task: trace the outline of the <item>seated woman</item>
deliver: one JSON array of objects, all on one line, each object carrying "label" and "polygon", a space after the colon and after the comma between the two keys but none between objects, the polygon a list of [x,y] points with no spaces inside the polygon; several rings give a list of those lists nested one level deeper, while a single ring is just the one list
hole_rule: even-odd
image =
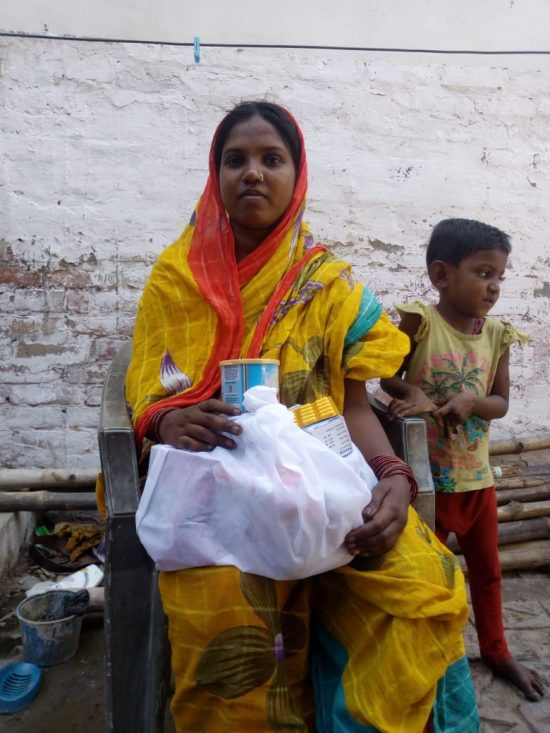
[{"label": "seated woman", "polygon": [[219,445],[231,451],[240,428],[230,421],[236,410],[219,399],[219,361],[243,357],[280,359],[280,400],[288,406],[330,395],[345,417],[352,437],[380,480],[364,513],[365,523],[347,535],[350,565],[304,581],[277,581],[241,572],[233,566],[208,567],[160,573],[160,590],[169,626],[175,684],[172,712],[179,733],[294,731],[349,732],[448,730],[449,710],[458,718],[453,729],[465,732],[478,730],[477,713],[461,634],[468,613],[463,577],[453,558],[408,506],[414,481],[409,467],[394,456],[384,432],[369,405],[364,380],[393,376],[408,350],[408,340],[393,326],[367,288],[354,281],[351,267],[315,243],[303,219],[307,182],[306,157],[301,133],[293,117],[281,107],[265,102],[246,102],[235,107],[219,124],[211,146],[208,181],[190,222],[179,239],[159,256],[141,299],[134,332],[133,355],[127,378],[127,394],[139,443],[145,439],[192,451],[208,451]]}]

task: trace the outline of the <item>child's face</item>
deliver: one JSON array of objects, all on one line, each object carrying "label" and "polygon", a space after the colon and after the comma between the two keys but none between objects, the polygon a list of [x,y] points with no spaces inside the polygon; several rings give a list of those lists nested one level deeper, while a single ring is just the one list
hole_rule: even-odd
[{"label": "child's face", "polygon": [[499,250],[482,250],[462,260],[457,267],[449,266],[447,286],[442,293],[449,305],[462,315],[473,318],[484,317],[495,304],[499,297],[501,284],[503,280],[508,258],[505,253]]}]

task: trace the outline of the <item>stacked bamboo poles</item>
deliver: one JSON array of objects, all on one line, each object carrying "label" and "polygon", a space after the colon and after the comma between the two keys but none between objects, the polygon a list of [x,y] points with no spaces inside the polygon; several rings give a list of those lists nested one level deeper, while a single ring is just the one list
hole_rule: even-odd
[{"label": "stacked bamboo poles", "polygon": [[37,512],[51,510],[75,510],[96,509],[96,502],[94,488],[97,475],[97,471],[89,469],[72,470],[68,469],[0,469],[0,512],[32,511]]},{"label": "stacked bamboo poles", "polygon": [[[490,447],[491,460],[497,495],[499,534],[499,550],[503,570],[523,569],[550,566],[550,463],[543,464],[536,460],[531,462],[510,460],[511,455],[533,451],[542,451],[550,448],[550,434],[540,436],[491,442]],[[451,549],[459,554],[458,545],[455,540],[448,543]],[[507,456],[503,461],[495,457]],[[463,558],[459,556],[463,568]]]}]

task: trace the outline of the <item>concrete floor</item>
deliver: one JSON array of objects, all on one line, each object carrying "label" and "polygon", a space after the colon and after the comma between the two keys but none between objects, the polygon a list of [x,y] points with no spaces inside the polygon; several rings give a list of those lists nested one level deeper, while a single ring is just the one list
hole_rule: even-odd
[{"label": "concrete floor", "polygon": [[19,713],[0,716],[0,730],[4,733],[98,733],[104,732],[103,675],[103,630],[102,619],[87,618],[83,624],[77,655],[72,660],[51,668],[43,670],[42,684],[38,694],[27,709]]},{"label": "concrete floor", "polygon": [[472,613],[465,634],[467,651],[475,687],[482,726],[481,733],[550,733],[550,568],[537,571],[512,571],[504,574],[503,603],[506,636],[511,653],[526,666],[539,672],[546,679],[547,689],[545,698],[537,703],[529,702],[515,689],[493,675],[480,660],[476,633]]},{"label": "concrete floor", "polygon": [[[74,658],[64,663],[42,670],[43,675],[40,690],[29,706],[19,713],[0,715],[0,732],[5,733],[101,733],[105,730],[104,675],[103,660],[104,644],[103,617],[102,612],[84,615],[77,653]],[[18,603],[25,598],[25,590],[33,583],[33,568],[24,560],[4,582],[0,602],[0,667],[7,663],[21,660],[21,640],[15,610]],[[173,724],[168,714],[164,733],[174,733]]]}]

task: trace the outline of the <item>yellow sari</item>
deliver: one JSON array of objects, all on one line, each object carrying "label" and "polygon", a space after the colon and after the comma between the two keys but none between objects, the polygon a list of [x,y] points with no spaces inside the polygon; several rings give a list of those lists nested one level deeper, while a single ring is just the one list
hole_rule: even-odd
[{"label": "yellow sari", "polygon": [[[410,509],[409,524],[394,549],[366,569],[347,567],[307,581],[280,582],[248,574],[227,566],[160,573],[160,590],[169,625],[176,690],[171,707],[178,731],[188,733],[227,731],[238,733],[315,731],[315,708],[319,733],[334,731],[422,731],[428,720],[439,680],[450,664],[463,657],[462,629],[468,613],[463,578],[450,555]],[[350,266],[315,244],[302,218],[307,180],[305,156],[303,151],[293,198],[285,216],[268,238],[240,263],[235,261],[233,236],[221,200],[212,152],[209,181],[191,220],[179,239],[160,255],[140,301],[133,339],[133,356],[127,376],[127,396],[140,445],[157,410],[167,406],[185,406],[216,395],[220,386],[218,361],[242,356],[280,359],[280,399],[287,406],[329,394],[339,408],[343,407],[345,378],[361,380],[394,375],[408,349],[408,340],[389,320],[366,288],[354,280]]]}]

